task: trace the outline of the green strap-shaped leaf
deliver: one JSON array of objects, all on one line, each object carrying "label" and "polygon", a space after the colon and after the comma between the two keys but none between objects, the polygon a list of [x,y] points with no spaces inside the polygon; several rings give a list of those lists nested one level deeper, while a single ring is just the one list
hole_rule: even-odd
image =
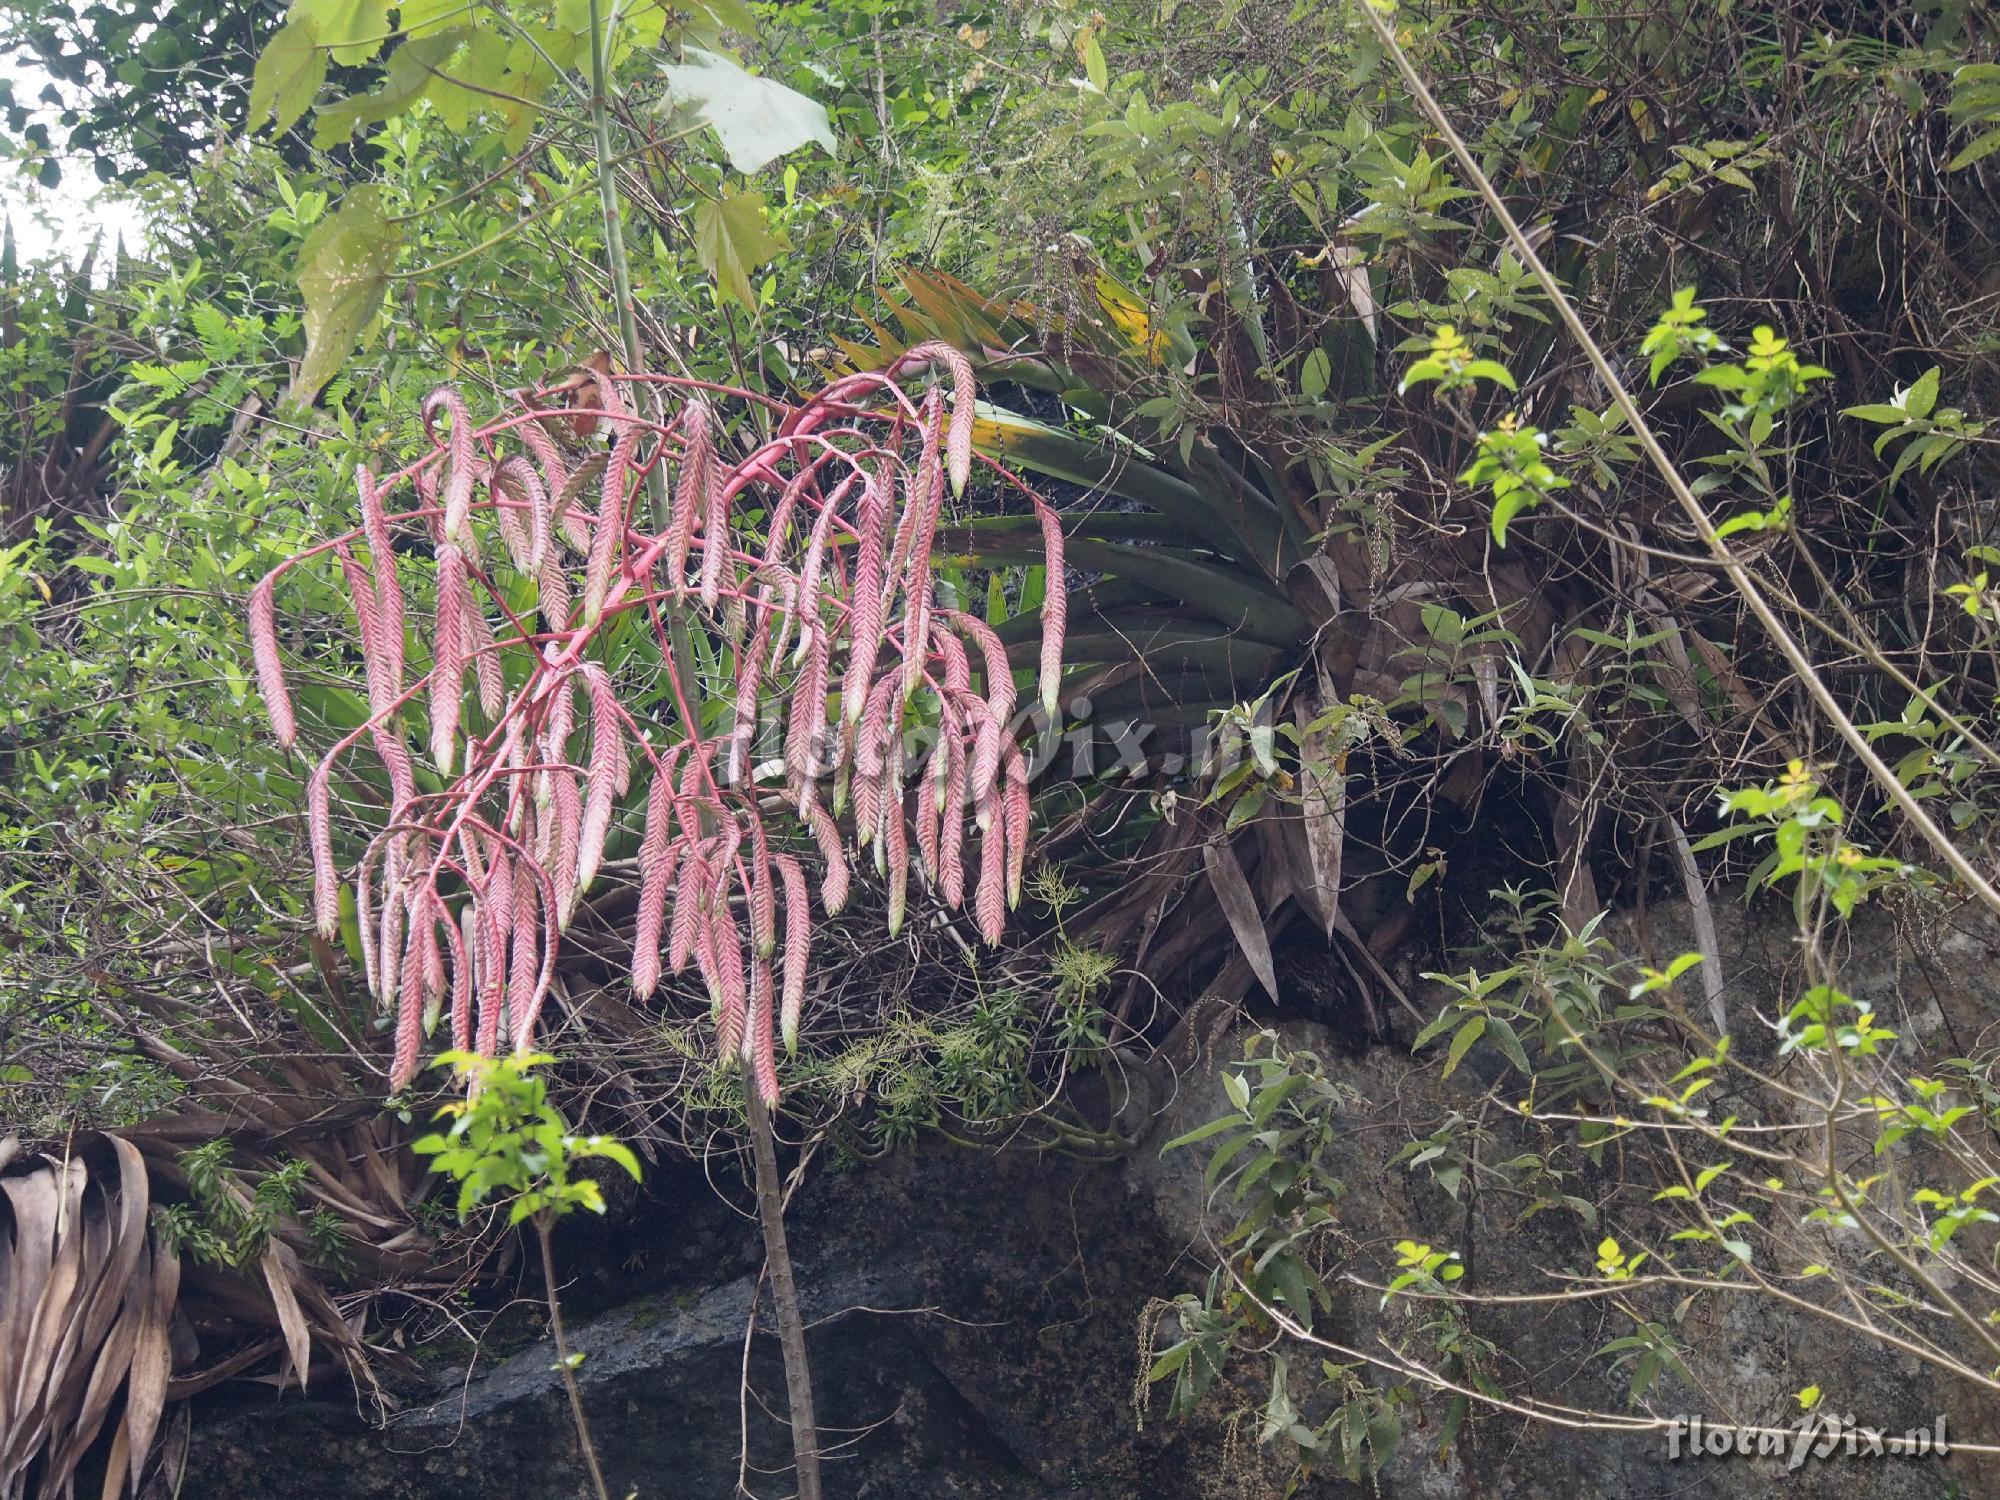
[{"label": "green strap-shaped leaf", "polygon": [[1247,544],[1226,513],[1227,501],[1219,503],[1182,479],[1128,454],[1083,440],[1007,410],[981,402],[974,428],[975,445],[989,456],[1006,463],[1147,505],[1185,526],[1195,537],[1229,552],[1241,553]]}]

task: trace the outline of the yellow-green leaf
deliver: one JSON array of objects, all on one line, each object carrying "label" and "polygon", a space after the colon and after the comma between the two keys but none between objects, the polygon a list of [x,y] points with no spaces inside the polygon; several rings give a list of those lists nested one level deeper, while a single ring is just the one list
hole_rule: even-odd
[{"label": "yellow-green leaf", "polygon": [[314,27],[319,44],[329,50],[333,60],[350,66],[366,62],[377,54],[389,31],[390,0],[295,0],[290,16],[292,22],[309,21]]},{"label": "yellow-green leaf", "polygon": [[709,199],[698,204],[695,216],[695,237],[698,262],[713,276],[722,292],[753,311],[756,304],[748,275],[784,245],[765,222],[763,194],[731,190],[719,200]]},{"label": "yellow-green leaf", "polygon": [[465,24],[471,20],[475,7],[471,0],[403,0],[398,9],[398,24],[406,37],[417,37],[451,24]]},{"label": "yellow-green leaf", "polygon": [[1101,93],[1108,88],[1108,69],[1098,39],[1095,27],[1084,30],[1082,42],[1082,58],[1089,82]]},{"label": "yellow-green leaf", "polygon": [[464,133],[477,112],[497,107],[492,92],[499,90],[506,73],[510,47],[509,40],[487,27],[470,28],[463,50],[449,60],[432,80],[427,94],[447,128],[456,134]]},{"label": "yellow-green leaf", "polygon": [[327,73],[327,54],[319,45],[317,32],[311,20],[293,20],[279,30],[266,45],[255,66],[246,127],[254,131],[269,118],[274,133],[283,134],[309,109]]},{"label": "yellow-green leaf", "polygon": [[1486,1028],[1486,1017],[1474,1016],[1455,1033],[1448,1049],[1446,1062],[1442,1076],[1447,1077],[1454,1071],[1471,1047],[1483,1034]]},{"label": "yellow-green leaf", "polygon": [[290,391],[292,400],[309,403],[339,369],[380,308],[388,276],[396,258],[401,240],[381,210],[379,190],[369,185],[349,193],[338,210],[315,227],[301,251],[298,280],[305,301],[304,324],[307,347]]},{"label": "yellow-green leaf", "polygon": [[461,32],[452,30],[404,42],[391,54],[384,69],[382,86],[373,92],[343,99],[321,110],[315,128],[314,145],[322,150],[346,143],[357,124],[380,124],[413,108],[437,80],[438,69],[460,45]]}]

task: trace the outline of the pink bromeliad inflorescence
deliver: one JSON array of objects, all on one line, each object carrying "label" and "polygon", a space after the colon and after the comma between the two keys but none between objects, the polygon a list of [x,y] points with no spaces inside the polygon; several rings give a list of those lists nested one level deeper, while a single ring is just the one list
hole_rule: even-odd
[{"label": "pink bromeliad inflorescence", "polygon": [[[796,407],[687,379],[603,374],[582,388],[590,407],[553,408],[549,392],[521,393],[521,413],[477,427],[460,395],[442,388],[423,407],[433,451],[383,480],[358,470],[360,526],[280,564],[255,587],[248,614],[257,678],[275,735],[289,749],[299,737],[279,652],[275,589],[285,572],[330,551],[347,585],[365,669],[369,717],[317,761],[305,785],[318,930],[332,940],[342,912],[330,804],[340,762],[366,742],[387,775],[389,813],[352,870],[359,943],[370,989],[397,1017],[391,1088],[408,1084],[420,1065],[426,1012],[448,1015],[452,1046],[485,1054],[530,1045],[561,940],[596,873],[636,771],[645,783],[631,982],[641,998],[693,963],[708,988],[720,1056],[743,1061],[766,1103],[778,1102],[776,1036],[795,1046],[815,924],[806,864],[785,845],[815,850],[823,912],[837,914],[850,894],[849,834],[885,879],[891,932],[907,911],[913,834],[921,875],[950,909],[966,902],[968,831],[980,840],[970,903],[981,937],[996,944],[1021,887],[1029,825],[1028,773],[1017,735],[1015,682],[1005,646],[988,624],[935,598],[933,548],[947,487],[962,493],[973,466],[973,372],[960,352],[935,342],[912,349],[883,370],[844,377]],[[602,647],[607,631],[635,614],[658,643],[673,727],[648,731]],[[1047,568],[1038,688],[1044,713],[1056,713],[1065,609],[1062,533],[1054,511],[1004,468],[992,467],[1039,515]],[[698,688],[677,665],[676,622],[707,632],[734,661],[733,713],[724,732],[705,735]],[[408,555],[429,549],[435,576],[428,672],[408,681],[400,535]],[[718,449],[718,401],[759,402],[773,411],[774,435],[732,465]],[[762,705],[782,710],[782,776],[751,765]],[[646,476],[661,463],[674,466],[670,516],[657,535],[645,523]],[[905,786],[905,732],[921,717],[938,742],[915,786]],[[604,424],[609,444],[586,455],[569,451],[550,429]],[[419,791],[412,740],[418,721],[444,790]],[[662,422],[642,416],[637,396],[650,385],[668,410]],[[911,377],[941,370],[950,377],[950,401],[935,382],[913,399]]]}]

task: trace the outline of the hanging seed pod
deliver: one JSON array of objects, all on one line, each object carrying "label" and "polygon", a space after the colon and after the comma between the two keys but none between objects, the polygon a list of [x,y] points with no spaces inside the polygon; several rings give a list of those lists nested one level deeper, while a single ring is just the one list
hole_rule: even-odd
[{"label": "hanging seed pod", "polygon": [[675,889],[673,915],[669,938],[668,967],[676,976],[683,971],[698,942],[702,903],[709,881],[699,842],[684,838],[678,882]]},{"label": "hanging seed pod", "polygon": [[465,903],[457,923],[446,921],[445,925],[450,951],[452,1001],[450,1015],[452,1046],[461,1051],[468,1050],[472,1043],[472,1011],[476,974],[472,956],[479,946],[479,916],[475,903]]},{"label": "hanging seed pod", "polygon": [[382,997],[377,951],[371,874],[381,839],[371,841],[356,869],[355,880],[357,934],[362,954],[364,974],[370,993],[379,1001]]},{"label": "hanging seed pod", "polygon": [[831,455],[822,453],[818,458],[798,470],[786,483],[766,523],[766,546],[759,572],[774,574],[783,570],[781,566],[787,536],[800,501],[811,485],[820,467],[830,460]]},{"label": "hanging seed pod", "polygon": [[576,876],[579,895],[588,889],[598,869],[621,785],[629,785],[629,762],[624,743],[622,716],[609,675],[595,663],[586,663],[582,669],[589,691],[592,710],[592,746],[578,847]]},{"label": "hanging seed pod", "polygon": [[383,859],[383,880],[377,952],[380,972],[377,997],[386,1006],[395,1006],[400,995],[405,952],[403,919],[406,905],[402,884],[402,857],[399,837],[390,836]]},{"label": "hanging seed pod", "polygon": [[1053,509],[1036,499],[1035,506],[1044,541],[1046,583],[1042,609],[1042,637],[1039,676],[1039,688],[1043,710],[1052,725],[1057,722],[1060,692],[1062,655],[1067,613],[1064,541],[1059,517]]},{"label": "hanging seed pod", "polygon": [[[849,474],[822,507],[809,534],[805,556],[798,574],[791,615],[801,632],[794,665],[805,662],[824,629],[821,621],[820,597],[826,561],[828,540],[842,500],[856,481],[856,476]],[[786,637],[782,634],[775,648],[776,657],[782,657]],[[786,624],[787,631],[794,621],[788,617]]]},{"label": "hanging seed pod", "polygon": [[889,883],[887,925],[890,938],[898,936],[906,914],[909,878],[909,854],[905,819],[903,815],[901,777],[892,772],[889,782],[890,795],[885,798],[882,827]]},{"label": "hanging seed pod", "polygon": [[945,622],[940,620],[933,632],[932,641],[934,652],[942,659],[944,667],[941,689],[945,696],[954,700],[960,695],[969,691],[971,681],[969,660],[962,642],[945,627]]},{"label": "hanging seed pod", "polygon": [[[506,994],[508,935],[503,929],[491,896],[479,907],[478,984],[475,1034],[470,1046],[480,1055],[491,1056],[497,1041],[501,1012]],[[511,909],[513,876],[510,868],[501,867],[495,879],[506,888],[506,900]]]},{"label": "hanging seed pod", "polygon": [[665,554],[668,586],[676,591],[686,588],[686,567],[697,517],[707,513],[709,492],[714,488],[714,451],[708,405],[698,396],[690,399],[682,413],[682,460],[670,517],[669,544]]},{"label": "hanging seed pod", "polygon": [[1029,784],[1026,764],[1018,746],[1010,743],[1007,748],[1005,783],[1002,808],[1008,854],[1007,867],[1008,909],[1018,909],[1029,832],[1030,810]]},{"label": "hanging seed pod", "polygon": [[894,676],[885,676],[874,686],[856,738],[854,794],[857,841],[863,847],[870,846],[882,814],[882,799],[891,757],[891,746],[900,725],[901,699]]},{"label": "hanging seed pod", "polygon": [[737,655],[738,684],[733,707],[733,716],[724,778],[732,785],[740,785],[751,779],[751,759],[758,728],[759,694],[769,634],[769,611],[760,608],[756,630],[748,646]]},{"label": "hanging seed pod", "polygon": [[925,766],[923,780],[913,804],[917,848],[924,873],[934,885],[939,879],[940,829],[942,806],[945,794],[946,756],[942,743],[953,733],[947,717],[948,711],[941,706],[938,744],[933,747]]},{"label": "hanging seed pod", "polygon": [[745,1042],[746,1060],[750,1063],[751,1080],[767,1110],[776,1108],[780,1099],[773,1036],[773,982],[769,960],[757,957],[751,964],[750,1030]]},{"label": "hanging seed pod", "polygon": [[948,469],[954,495],[961,495],[969,479],[973,448],[976,395],[976,381],[971,361],[959,349],[941,341],[930,341],[911,348],[903,355],[898,364],[915,367],[923,363],[942,363],[953,378],[952,416],[946,448]]},{"label": "hanging seed pod", "polygon": [[[584,459],[569,475],[554,499],[551,512],[555,535],[565,540],[573,551],[586,556],[591,552],[596,526],[587,500],[595,486],[601,503],[601,480],[608,463],[608,454],[597,452]],[[551,544],[551,556],[559,553],[561,547]]]},{"label": "hanging seed pod", "polygon": [[308,829],[314,879],[315,929],[324,940],[331,941],[337,936],[339,921],[339,881],[332,851],[330,801],[330,758],[318,763],[309,777],[307,787]]},{"label": "hanging seed pod", "polygon": [[445,541],[462,546],[471,544],[469,517],[477,476],[471,420],[462,398],[450,387],[440,387],[428,396],[422,406],[422,419],[429,434],[436,442],[435,421],[441,411],[450,416],[452,428],[448,439],[442,534]]},{"label": "hanging seed pod", "polygon": [[670,765],[663,765],[655,774],[649,789],[646,822],[639,853],[640,891],[635,925],[632,964],[632,986],[639,999],[649,997],[658,986],[661,959],[660,946],[667,909],[670,883],[673,878],[680,848],[673,840],[674,803]]},{"label": "hanging seed pod", "polygon": [[614,577],[625,531],[628,481],[640,434],[637,428],[628,428],[618,439],[604,468],[600,501],[587,559],[582,620],[585,629],[595,624],[600,617]]},{"label": "hanging seed pod", "polygon": [[930,615],[934,585],[932,566],[933,541],[942,504],[943,477],[937,445],[942,397],[933,389],[925,404],[925,442],[908,500],[909,541],[904,580],[906,603],[903,634],[903,696],[907,702],[922,677],[928,656],[931,634]]},{"label": "hanging seed pod", "polygon": [[435,470],[427,467],[411,474],[411,482],[416,492],[420,517],[434,549],[447,540],[443,531],[441,509],[438,503],[438,480]]},{"label": "hanging seed pod", "polygon": [[850,656],[841,691],[844,718],[850,725],[859,722],[866,706],[885,623],[885,577],[882,554],[885,504],[878,482],[871,476],[864,486],[860,503],[857,569],[851,597]]},{"label": "hanging seed pod", "polygon": [[[513,1045],[516,1051],[527,1050],[540,1009],[552,979],[558,939],[555,917],[537,882],[530,875],[527,883],[528,897],[524,898],[522,886],[516,885],[516,941],[524,928],[535,934],[535,948],[539,949],[539,965],[530,963],[524,981],[517,984],[510,975],[508,1006]],[[523,920],[523,914],[535,911],[530,901],[539,903],[541,923],[538,933],[532,920]],[[522,956],[522,949],[516,947],[516,960]],[[524,863],[516,869],[525,873],[527,868]],[[534,955],[531,949],[527,956],[532,960]]]},{"label": "hanging seed pod", "polygon": [[718,1056],[725,1061],[738,1057],[745,1035],[748,993],[742,937],[728,898],[728,872],[726,868],[714,894],[709,925],[713,934],[715,963],[720,1000],[718,1022]]},{"label": "hanging seed pod", "polygon": [[571,604],[568,575],[551,548],[550,554],[543,559],[537,580],[537,606],[548,631],[563,632],[570,628]]},{"label": "hanging seed pod", "polygon": [[260,691],[274,735],[283,749],[290,750],[296,743],[297,729],[280,659],[275,622],[274,590],[277,574],[275,570],[263,578],[253,589],[248,612],[248,628]]},{"label": "hanging seed pod", "polygon": [[372,607],[363,603],[364,588],[350,578],[358,627],[362,631],[371,713],[379,715],[389,712],[402,690],[404,655],[404,608],[392,537],[381,494],[373,475],[364,465],[356,470],[364,537],[370,550],[374,582]]},{"label": "hanging seed pod", "polygon": [[1005,852],[1004,819],[996,819],[981,836],[981,867],[975,895],[975,917],[982,938],[989,946],[997,946],[1004,928],[1005,912]]},{"label": "hanging seed pod", "polygon": [[548,873],[553,884],[557,932],[566,932],[575,912],[581,892],[578,881],[583,807],[574,769],[566,767],[555,773],[552,780],[550,813],[554,832]]},{"label": "hanging seed pod", "polygon": [[[524,423],[512,429],[532,455],[541,474],[543,492],[551,501],[563,490],[569,479],[569,466],[562,449],[542,424],[545,419]],[[541,557],[538,553],[531,561],[538,563]]]},{"label": "hanging seed pod", "polygon": [[497,836],[489,838],[490,861],[488,878],[482,897],[484,905],[493,912],[497,927],[502,936],[510,935],[515,917],[514,904],[515,884],[512,853],[508,845]]},{"label": "hanging seed pod", "polygon": [[725,570],[732,562],[727,520],[727,503],[725,488],[715,480],[711,472],[705,503],[703,527],[703,559],[699,595],[703,608],[713,611],[720,599]]},{"label": "hanging seed pod", "polygon": [[772,877],[771,856],[761,818],[752,815],[750,824],[752,853],[748,902],[753,946],[757,957],[769,959],[776,950],[776,893]]},{"label": "hanging seed pod", "polygon": [[536,564],[535,537],[537,524],[546,537],[546,501],[539,476],[525,459],[518,455],[510,455],[493,466],[489,476],[489,488],[495,519],[511,564],[518,573],[533,573]]},{"label": "hanging seed pod", "polygon": [[449,541],[438,548],[437,603],[433,634],[433,669],[431,677],[431,752],[434,763],[448,776],[456,772],[455,745],[460,713],[468,631],[463,617],[471,605],[464,553]]},{"label": "hanging seed pod", "polygon": [[808,800],[816,795],[814,784],[825,768],[824,742],[827,730],[826,705],[829,663],[826,633],[816,629],[811,632],[811,648],[804,669],[797,682],[790,708],[785,749],[787,785],[802,815]]},{"label": "hanging seed pod", "polygon": [[970,361],[956,349],[946,346],[945,360],[953,372],[954,388],[950,429],[947,441],[947,467],[954,496],[962,496],[969,479],[973,455],[976,399],[976,382]]},{"label": "hanging seed pod", "polygon": [[829,917],[836,916],[845,907],[850,887],[850,876],[844,848],[841,841],[837,824],[825,808],[815,801],[807,808],[807,815],[824,867],[822,882],[822,905]]},{"label": "hanging seed pod", "polygon": [[466,618],[469,654],[474,665],[481,711],[490,722],[500,717],[506,698],[505,679],[498,647],[491,624],[476,600],[467,611]]},{"label": "hanging seed pod", "polygon": [[394,694],[388,691],[384,672],[385,660],[373,580],[345,544],[335,549],[349,596],[361,648],[371,717],[382,714],[392,706]]},{"label": "hanging seed pod", "polygon": [[785,912],[781,1031],[787,1055],[793,1054],[796,1049],[810,955],[811,916],[807,883],[803,868],[796,858],[782,853],[774,856],[774,863],[784,888]]},{"label": "hanging seed pod", "polygon": [[447,976],[442,952],[438,943],[435,915],[438,900],[433,889],[414,887],[410,888],[407,917],[411,937],[410,950],[406,963],[420,975],[420,992],[426,1001],[434,1000],[445,993]]},{"label": "hanging seed pod", "polygon": [[983,708],[973,717],[968,704],[969,715],[976,726],[975,746],[969,780],[982,811],[979,827],[985,829],[984,809],[988,804],[986,793],[997,785],[1005,730],[1015,711],[1016,693],[1004,646],[996,633],[982,621],[961,612],[953,612],[952,624],[975,641],[981,651],[986,692]]},{"label": "hanging seed pod", "polygon": [[391,1093],[399,1091],[413,1081],[418,1069],[422,1036],[422,1016],[425,1003],[421,965],[409,962],[404,969],[398,1003],[395,1042],[389,1084]]},{"label": "hanging seed pod", "polygon": [[944,801],[940,816],[939,881],[941,895],[950,909],[956,910],[962,905],[964,893],[964,867],[963,856],[967,762],[963,739],[954,735],[947,738],[942,748],[946,765]]}]

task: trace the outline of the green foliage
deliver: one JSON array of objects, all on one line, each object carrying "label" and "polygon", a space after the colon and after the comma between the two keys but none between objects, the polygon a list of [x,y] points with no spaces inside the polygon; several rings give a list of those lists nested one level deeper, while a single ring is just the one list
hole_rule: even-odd
[{"label": "green foliage", "polygon": [[[181,1154],[178,1160],[186,1178],[189,1201],[158,1208],[155,1217],[164,1244],[172,1251],[184,1250],[206,1265],[231,1269],[253,1266],[261,1260],[282,1223],[297,1214],[309,1164],[301,1159],[288,1160],[256,1175],[248,1184],[232,1166],[230,1142],[218,1138]],[[320,1225],[316,1216],[314,1242],[335,1270],[344,1252],[344,1237],[335,1225]]]},{"label": "green foliage", "polygon": [[1402,1394],[1376,1392],[1354,1378],[1353,1368],[1322,1363],[1325,1388],[1339,1394],[1330,1412],[1315,1421],[1304,1416],[1291,1394],[1288,1356],[1271,1342],[1275,1315],[1307,1332],[1333,1306],[1327,1276],[1337,1256],[1337,1207],[1346,1187],[1328,1170],[1342,1112],[1355,1102],[1349,1087],[1328,1077],[1322,1061],[1310,1052],[1287,1048],[1267,1030],[1246,1038],[1243,1061],[1220,1075],[1231,1110],[1167,1142],[1161,1154],[1201,1145],[1208,1156],[1202,1179],[1233,1222],[1222,1242],[1229,1258],[1201,1295],[1185,1294],[1170,1305],[1181,1336],[1151,1359],[1144,1376],[1149,1384],[1172,1380],[1169,1412],[1184,1416],[1199,1404],[1235,1359],[1263,1356],[1267,1388],[1260,1429],[1262,1441],[1282,1443],[1301,1468],[1295,1483],[1317,1463],[1328,1463],[1357,1480],[1379,1469],[1393,1453],[1401,1428],[1396,1413]]},{"label": "green foliage", "polygon": [[580,1208],[602,1215],[606,1207],[601,1186],[594,1178],[575,1174],[577,1163],[602,1159],[623,1168],[636,1183],[642,1176],[637,1158],[625,1145],[602,1135],[575,1136],[550,1099],[546,1079],[535,1070],[555,1061],[547,1054],[531,1053],[495,1058],[448,1051],[438,1057],[468,1089],[468,1097],[441,1105],[435,1118],[452,1122],[446,1130],[414,1140],[411,1151],[431,1158],[430,1169],[459,1183],[457,1210],[462,1219],[492,1198],[507,1207],[510,1226],[537,1216],[560,1217]]}]

